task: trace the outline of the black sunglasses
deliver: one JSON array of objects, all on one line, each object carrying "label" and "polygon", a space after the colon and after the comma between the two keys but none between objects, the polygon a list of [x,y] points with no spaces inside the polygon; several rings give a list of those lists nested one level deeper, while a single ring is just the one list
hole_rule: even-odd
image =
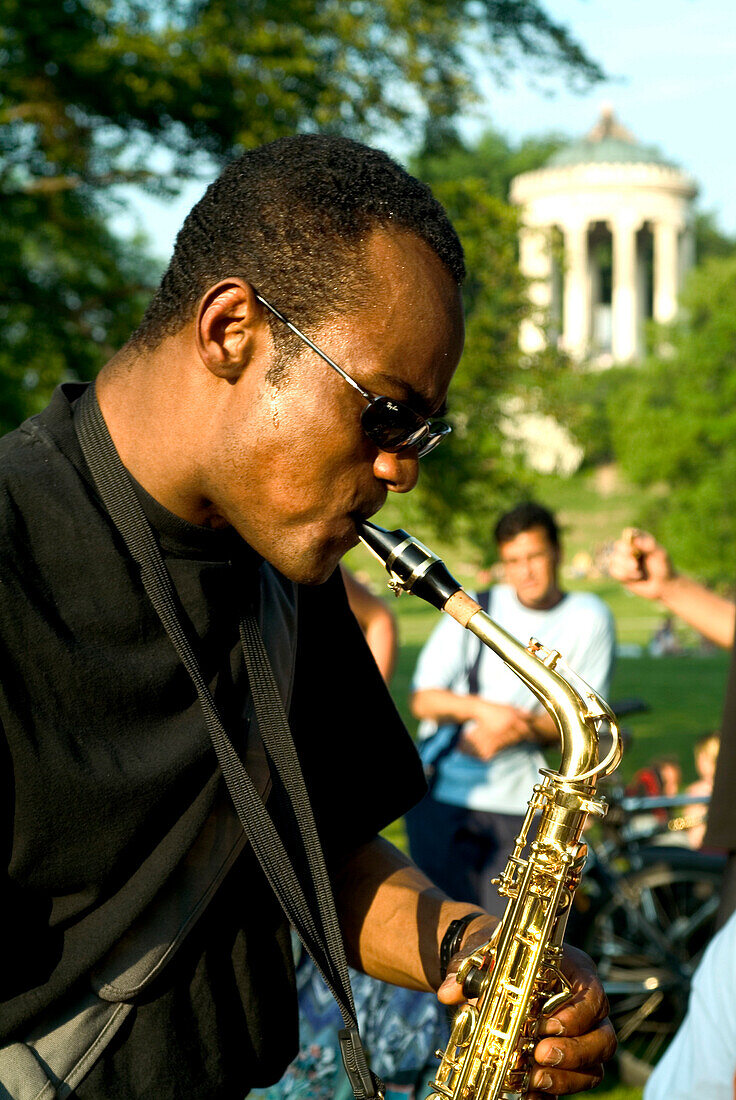
[{"label": "black sunglasses", "polygon": [[417,457],[421,458],[433,450],[453,428],[443,420],[427,420],[405,404],[387,397],[375,395],[366,390],[280,312],[255,291],[256,299],[329,365],[364,398],[367,404],[361,415],[361,426],[365,435],[382,451],[395,453],[407,448],[417,448]]}]

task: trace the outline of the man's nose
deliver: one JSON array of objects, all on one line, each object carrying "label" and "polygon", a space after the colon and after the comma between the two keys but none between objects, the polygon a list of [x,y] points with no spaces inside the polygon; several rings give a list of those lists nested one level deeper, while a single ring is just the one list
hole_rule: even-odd
[{"label": "man's nose", "polygon": [[399,452],[392,453],[379,450],[374,461],[374,473],[377,478],[385,483],[387,490],[398,493],[407,493],[414,488],[418,480],[419,461],[416,448],[407,448]]}]

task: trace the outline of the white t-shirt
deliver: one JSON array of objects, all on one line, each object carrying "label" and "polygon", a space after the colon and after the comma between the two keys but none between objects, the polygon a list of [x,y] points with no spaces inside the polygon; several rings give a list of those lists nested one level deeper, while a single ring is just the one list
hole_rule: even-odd
[{"label": "white t-shirt", "polygon": [[734,914],[711,941],[695,972],[686,1015],[674,1039],[645,1086],[644,1100],[733,1100],[736,1095],[736,999],[733,994],[736,983],[736,914]]},{"label": "white t-shirt", "polygon": [[[569,666],[605,698],[608,694],[615,647],[614,623],[610,609],[595,595],[580,592],[568,593],[550,610],[532,610],[520,603],[512,586],[498,585],[491,590],[490,614],[494,621],[526,645],[531,637],[560,652]],[[507,813],[524,813],[544,760],[537,744],[521,743],[498,752],[490,761],[481,761],[455,749],[440,762],[433,794],[437,800],[474,809]],[[468,671],[481,643],[449,616],[443,616],[420,654],[412,685],[412,691],[434,688],[447,689],[463,695],[468,692]],[[501,658],[484,646],[478,674],[479,694],[488,701],[509,704],[536,712],[544,710],[538,700]],[[419,729],[420,742],[435,732],[437,728],[433,722],[421,722]],[[436,743],[425,754],[420,743],[420,753],[432,758]]]}]

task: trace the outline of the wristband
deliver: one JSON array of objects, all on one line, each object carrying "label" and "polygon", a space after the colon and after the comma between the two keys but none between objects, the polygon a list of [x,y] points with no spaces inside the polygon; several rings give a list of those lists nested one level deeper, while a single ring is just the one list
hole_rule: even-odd
[{"label": "wristband", "polygon": [[450,922],[441,942],[440,949],[440,972],[442,982],[446,978],[449,965],[454,954],[459,950],[465,930],[470,923],[478,917],[487,915],[481,911],[475,911]]}]

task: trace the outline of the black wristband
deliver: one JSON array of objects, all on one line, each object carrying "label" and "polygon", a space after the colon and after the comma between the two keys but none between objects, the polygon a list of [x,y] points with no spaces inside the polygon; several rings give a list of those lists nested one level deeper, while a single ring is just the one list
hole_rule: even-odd
[{"label": "black wristband", "polygon": [[440,972],[442,982],[446,978],[448,967],[453,956],[460,948],[464,932],[469,923],[478,917],[487,915],[481,911],[475,911],[455,920],[451,921],[443,937],[440,947]]}]

